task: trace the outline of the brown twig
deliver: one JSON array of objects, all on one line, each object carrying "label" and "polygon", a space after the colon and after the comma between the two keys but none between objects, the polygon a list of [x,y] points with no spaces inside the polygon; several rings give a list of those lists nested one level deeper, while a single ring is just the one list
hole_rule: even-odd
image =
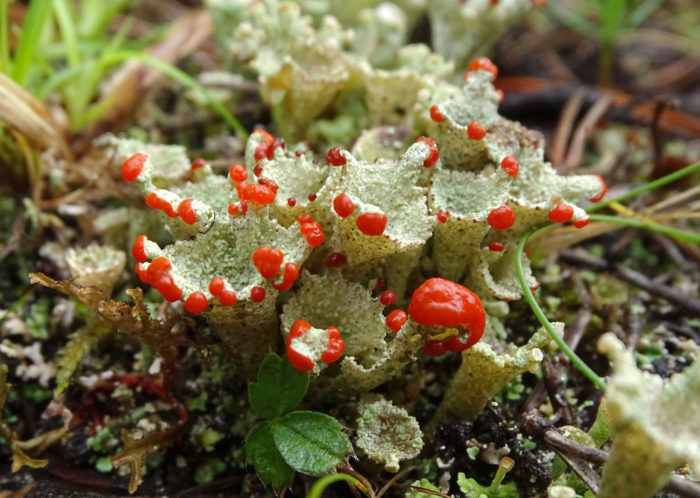
[{"label": "brown twig", "polygon": [[416,468],[413,466],[408,466],[396,474],[384,484],[380,490],[376,493],[376,498],[380,498],[397,482],[404,477],[413,470]]},{"label": "brown twig", "polygon": [[662,133],[659,124],[661,116],[669,103],[665,97],[661,96],[656,98],[654,105],[654,110],[650,127],[651,131],[651,135],[654,154],[654,166],[652,176],[653,179],[664,175],[663,171],[664,167],[663,154],[663,146]]},{"label": "brown twig", "polygon": [[545,356],[542,362],[542,371],[544,384],[553,407],[561,418],[561,422],[565,425],[571,425],[573,422],[573,415],[571,407],[566,396],[564,379],[562,375],[562,364],[555,364],[549,356]]},{"label": "brown twig", "polygon": [[573,264],[577,264],[587,266],[597,270],[610,271],[615,274],[618,278],[634,285],[654,295],[662,297],[672,303],[696,315],[700,315],[700,300],[692,297],[672,287],[654,282],[643,274],[632,269],[619,264],[611,266],[604,260],[578,251],[565,250],[559,255],[563,260]]},{"label": "brown twig", "polygon": [[568,143],[577,114],[578,115],[587,93],[584,89],[578,88],[567,101],[562,111],[552,142],[550,158],[552,164],[556,169],[563,163]]},{"label": "brown twig", "polygon": [[571,170],[580,164],[584,149],[586,139],[591,131],[597,123],[607,111],[612,102],[612,98],[605,94],[601,94],[582,119],[572,137],[571,144],[565,158],[562,170],[566,172]]},{"label": "brown twig", "polygon": [[630,268],[617,264],[614,268],[615,274],[620,278],[654,295],[660,296],[672,303],[696,315],[700,316],[700,300],[694,298],[670,286],[659,284],[654,282],[644,275]]}]

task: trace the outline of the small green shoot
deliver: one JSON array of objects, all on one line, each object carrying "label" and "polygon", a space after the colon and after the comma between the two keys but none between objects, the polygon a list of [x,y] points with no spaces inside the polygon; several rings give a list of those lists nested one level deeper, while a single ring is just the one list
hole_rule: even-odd
[{"label": "small green shoot", "polygon": [[520,496],[517,485],[513,482],[502,484],[504,477],[513,467],[515,463],[514,460],[508,457],[504,457],[500,460],[498,468],[490,486],[482,486],[474,478],[466,478],[464,473],[458,473],[458,486],[467,498],[516,498]]}]

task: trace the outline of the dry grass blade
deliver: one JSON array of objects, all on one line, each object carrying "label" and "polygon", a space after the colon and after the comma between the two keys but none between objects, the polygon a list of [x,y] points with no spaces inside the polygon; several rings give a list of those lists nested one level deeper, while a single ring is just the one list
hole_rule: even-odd
[{"label": "dry grass blade", "polygon": [[7,126],[22,134],[35,148],[42,151],[51,148],[58,150],[66,157],[70,157],[70,152],[60,132],[55,128],[45,107],[31,95],[4,74],[0,72],[0,121],[4,122]]}]

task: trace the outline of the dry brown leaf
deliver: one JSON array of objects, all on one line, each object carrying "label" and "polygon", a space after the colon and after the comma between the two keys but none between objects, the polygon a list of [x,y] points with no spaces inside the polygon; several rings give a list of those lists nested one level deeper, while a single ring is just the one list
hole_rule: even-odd
[{"label": "dry brown leaf", "polygon": [[[40,468],[48,465],[48,460],[44,459],[34,459],[22,451],[21,444],[16,434],[10,427],[3,423],[0,418],[0,437],[2,437],[10,448],[12,453],[12,472],[16,472],[24,466],[35,468]],[[9,390],[9,385],[7,382],[7,365],[0,365],[0,415],[5,404]]]},{"label": "dry brown leaf", "polygon": [[31,284],[37,283],[56,290],[73,297],[97,313],[106,321],[123,333],[139,340],[153,347],[156,351],[161,352],[173,346],[189,346],[200,350],[208,344],[204,342],[196,342],[188,336],[188,332],[193,331],[197,325],[196,321],[181,315],[171,315],[162,320],[151,318],[143,299],[143,291],[139,288],[130,289],[125,292],[135,301],[133,306],[123,302],[103,299],[104,295],[100,290],[93,287],[81,287],[75,284],[74,280],[58,281],[54,280],[42,273],[29,273]]},{"label": "dry brown leaf", "polygon": [[154,432],[139,439],[133,439],[124,428],[121,433],[124,446],[123,450],[112,458],[112,463],[116,469],[124,465],[129,465],[130,471],[129,493],[133,494],[142,482],[142,474],[143,458],[148,454],[156,453],[172,442],[175,435],[180,432],[184,425],[185,421],[181,420],[180,422],[162,431]]}]

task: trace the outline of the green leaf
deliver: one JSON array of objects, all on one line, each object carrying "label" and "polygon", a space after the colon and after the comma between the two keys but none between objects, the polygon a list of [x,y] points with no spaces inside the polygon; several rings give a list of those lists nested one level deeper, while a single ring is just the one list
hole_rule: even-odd
[{"label": "green leaf", "polygon": [[303,398],[309,383],[309,373],[296,370],[289,362],[274,353],[270,353],[262,362],[258,371],[258,381],[249,383],[249,398],[254,411],[259,415],[269,420],[280,416],[294,407]]},{"label": "green leaf", "polygon": [[272,434],[277,448],[282,457],[294,470],[317,476],[327,474],[344,461],[345,457],[352,452],[352,446],[349,439],[342,429],[341,425],[336,419],[321,413],[305,411],[296,411],[288,414],[272,424]]},{"label": "green leaf", "polygon": [[294,471],[284,460],[276,448],[272,433],[272,427],[268,422],[264,422],[253,428],[246,441],[245,448],[246,453],[253,464],[257,474],[263,483],[268,484],[272,484],[273,488],[279,488],[287,484],[291,483]]}]

